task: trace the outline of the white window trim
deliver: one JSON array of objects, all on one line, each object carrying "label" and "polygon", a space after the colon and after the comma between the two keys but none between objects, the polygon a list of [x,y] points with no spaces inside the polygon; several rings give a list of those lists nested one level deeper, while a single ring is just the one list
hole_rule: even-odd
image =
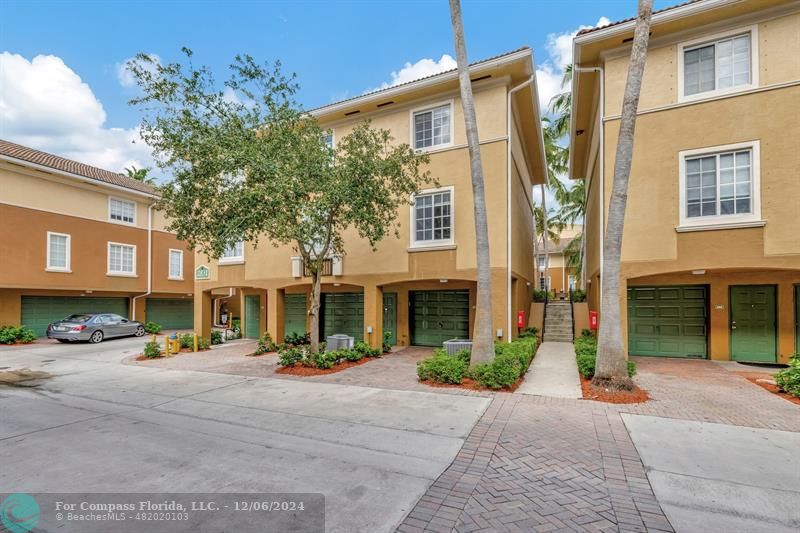
[{"label": "white window trim", "polygon": [[242,242],[242,256],[233,256],[225,257],[221,256],[218,260],[218,264],[222,265],[241,264],[245,263],[244,250],[244,241],[236,241],[238,242]]},{"label": "white window trim", "polygon": [[[182,281],[184,278],[183,274],[184,270],[183,254],[183,250],[175,249],[169,249],[168,254],[168,279]],[[173,252],[177,252],[180,257],[180,276],[173,276],[171,270],[171,259]]]},{"label": "white window trim", "polygon": [[[727,95],[755,89],[759,86],[759,57],[758,24],[724,31],[680,43],[677,47],[678,83],[678,102],[688,102]],[[751,50],[750,67],[750,83],[727,88],[701,92],[691,95],[685,95],[684,74],[684,51],[705,44],[710,44],[719,40],[748,33],[750,34],[750,46]],[[716,83],[716,56],[715,58],[715,85]]]},{"label": "white window trim", "polygon": [[[414,108],[409,110],[410,146],[418,153],[422,153],[452,147],[454,143],[454,99],[431,103],[421,107]],[[429,111],[444,106],[449,106],[450,110],[450,118],[449,122],[450,130],[450,139],[449,143],[435,144],[429,147],[416,148],[415,137],[415,128],[414,119],[416,114]]]},{"label": "white window trim", "polygon": [[[455,245],[455,201],[454,186],[451,185],[438,188],[427,189],[419,191],[416,195],[412,195],[410,209],[410,245],[409,250],[433,249],[431,250],[453,248]],[[450,239],[416,241],[416,219],[415,214],[416,200],[417,196],[439,193],[450,192]]]},{"label": "white window trim", "polygon": [[[763,226],[766,222],[761,219],[760,184],[760,140],[755,140],[746,142],[681,151],[678,155],[679,173],[679,217],[679,226],[675,229],[680,232],[708,229],[707,230],[741,227]],[[686,192],[686,159],[698,156],[713,155],[718,153],[738,150],[751,149],[751,189],[752,213],[744,214],[687,217]],[[717,194],[717,202],[719,202],[719,194]]]},{"label": "white window trim", "polygon": [[[107,276],[124,277],[137,277],[137,246],[133,244],[108,241],[107,248]],[[111,255],[110,253],[112,244],[125,247],[133,248],[133,263],[132,261],[133,272],[117,271],[112,271],[111,266]]]},{"label": "white window trim", "polygon": [[[71,234],[66,234],[47,231],[46,254],[46,266],[45,270],[49,272],[71,273]],[[57,267],[51,266],[50,241],[52,236],[66,237],[66,263],[65,267]]]},{"label": "white window trim", "polygon": [[[136,226],[137,222],[137,218],[138,204],[136,201],[118,197],[110,196],[108,198],[108,221],[112,223],[130,226]],[[134,207],[133,212],[133,222],[127,222],[125,221],[112,219],[111,214],[111,204],[112,200],[123,202],[132,203]]]},{"label": "white window trim", "polygon": [[333,150],[336,146],[336,138],[335,129],[333,128],[328,128],[328,129],[323,131],[324,135],[326,135],[328,130],[330,131],[331,137],[331,147]]}]

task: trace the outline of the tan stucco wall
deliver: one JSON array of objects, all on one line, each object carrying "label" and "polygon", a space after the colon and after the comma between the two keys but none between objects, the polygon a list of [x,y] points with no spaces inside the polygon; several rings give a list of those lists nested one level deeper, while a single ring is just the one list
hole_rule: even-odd
[{"label": "tan stucco wall", "polygon": [[[757,24],[758,32],[759,72],[759,86],[783,83],[800,79],[800,13],[794,13]],[[678,102],[678,60],[679,42],[653,46],[649,47],[643,82],[639,109],[644,110]],[[627,72],[628,54],[624,54],[605,61],[606,79],[606,116],[615,115],[621,113],[622,99]],[[714,28],[711,34],[739,28],[745,29],[753,23],[745,20],[730,25]],[[680,42],[693,40],[709,33],[700,30],[694,34],[682,37]]]}]

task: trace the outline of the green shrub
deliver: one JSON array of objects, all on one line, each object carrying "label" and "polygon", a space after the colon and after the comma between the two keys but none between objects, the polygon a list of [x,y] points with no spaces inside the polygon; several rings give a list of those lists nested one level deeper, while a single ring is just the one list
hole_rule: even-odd
[{"label": "green shrub", "polygon": [[[576,349],[576,360],[579,372],[585,379],[590,379],[594,376],[596,361],[596,342],[593,351],[590,353],[583,353],[579,354]],[[632,361],[627,361],[628,376],[632,377],[636,375],[636,364]],[[577,341],[576,342],[576,347],[577,349]]]},{"label": "green shrub", "polygon": [[586,291],[578,289],[572,291],[571,298],[572,302],[585,302],[586,300]]},{"label": "green shrub", "polygon": [[147,358],[154,358],[161,357],[161,348],[159,343],[155,341],[150,341],[145,344],[143,355]]},{"label": "green shrub", "polygon": [[150,334],[157,334],[161,332],[163,328],[160,324],[151,321],[147,321],[144,327],[146,332]]},{"label": "green shrub", "polygon": [[255,352],[256,355],[261,355],[265,353],[276,351],[277,348],[271,337],[271,335],[266,331],[258,340],[257,348]]},{"label": "green shrub", "polygon": [[205,350],[210,349],[211,345],[211,342],[209,338],[203,337],[198,336],[198,350]]},{"label": "green shrub", "polygon": [[0,327],[0,344],[10,344],[19,343],[26,344],[34,342],[37,337],[33,330],[23,325],[19,326],[6,326]]},{"label": "green shrub", "polygon": [[795,354],[789,361],[789,367],[778,372],[774,377],[777,384],[783,391],[796,397],[800,397],[800,354]]},{"label": "green shrub", "polygon": [[533,338],[538,338],[539,332],[538,328],[534,327],[526,327],[520,331],[518,335],[518,339]]},{"label": "green shrub", "polygon": [[186,348],[193,349],[194,345],[194,334],[183,334],[179,336],[180,348]]},{"label": "green shrub", "polygon": [[533,301],[536,302],[545,302],[546,298],[546,291],[542,289],[534,289],[533,294]]},{"label": "green shrub", "polygon": [[383,352],[379,349],[372,349],[367,343],[363,341],[359,341],[354,344],[353,350],[359,352],[364,356],[371,357],[379,357]]},{"label": "green shrub", "polygon": [[591,338],[595,337],[595,335],[593,331],[585,328],[581,330],[581,336]]},{"label": "green shrub", "polygon": [[429,358],[422,360],[417,363],[417,372],[418,376],[421,381],[432,381],[440,383],[461,384],[468,368],[468,362],[464,362],[461,358],[443,354],[437,351],[435,355]]},{"label": "green shrub", "polygon": [[390,337],[391,339],[391,331],[385,331],[383,335],[383,339],[382,348],[383,353],[389,353],[391,350]]},{"label": "green shrub", "polygon": [[310,355],[309,360],[314,367],[321,369],[329,369],[341,361],[345,353],[350,351],[348,350],[335,350],[337,351],[325,352],[318,352]]},{"label": "green shrub", "polygon": [[348,361],[355,362],[361,360],[364,356],[364,354],[356,350],[351,350],[343,349],[338,351],[341,359],[345,359]]},{"label": "green shrub", "polygon": [[304,333],[302,334],[293,332],[285,336],[284,341],[285,344],[293,346],[297,346],[310,344],[310,333]]},{"label": "green shrub", "polygon": [[576,356],[587,355],[595,356],[597,351],[597,342],[596,338],[592,337],[581,337],[574,340],[574,345]]},{"label": "green shrub", "polygon": [[212,330],[211,333],[211,344],[214,345],[222,344],[223,340],[223,337],[221,332],[217,330]]},{"label": "green shrub", "polygon": [[477,364],[473,368],[469,370],[469,376],[482,385],[489,388],[496,389],[507,388],[514,384],[523,373],[523,369],[520,359],[516,354],[510,353],[496,355],[491,362]]},{"label": "green shrub", "polygon": [[279,365],[287,367],[292,367],[301,362],[306,358],[306,354],[305,350],[295,347],[289,347],[279,352],[278,363]]}]

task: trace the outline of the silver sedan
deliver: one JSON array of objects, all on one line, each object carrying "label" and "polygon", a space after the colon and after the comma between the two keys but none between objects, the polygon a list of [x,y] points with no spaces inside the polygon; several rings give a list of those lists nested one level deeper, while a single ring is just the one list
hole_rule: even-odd
[{"label": "silver sedan", "polygon": [[127,336],[142,337],[145,333],[144,325],[140,322],[127,319],[117,314],[105,313],[83,313],[71,315],[62,320],[53,323],[48,326],[46,334],[48,338],[56,339],[60,342],[81,341],[88,341],[92,343],[98,343],[107,338]]}]

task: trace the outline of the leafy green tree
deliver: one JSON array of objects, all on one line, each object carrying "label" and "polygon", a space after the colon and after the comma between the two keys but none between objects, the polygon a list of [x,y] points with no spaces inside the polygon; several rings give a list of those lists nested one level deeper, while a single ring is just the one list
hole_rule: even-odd
[{"label": "leafy green tree", "polygon": [[192,52],[185,48],[186,62],[163,65],[142,53],[128,65],[143,94],[130,102],[143,110],[142,136],[157,154],[159,162],[174,178],[161,188],[162,197],[159,204],[169,218],[169,229],[196,249],[218,259],[224,250],[241,239],[255,246],[262,240],[276,246],[291,245],[302,258],[311,278],[311,350],[319,350],[319,316],[322,268],[327,257],[345,254],[344,232],[353,231],[372,246],[391,234],[398,236],[396,220],[399,207],[408,204],[421,185],[432,182],[430,174],[422,169],[429,159],[416,153],[406,144],[396,144],[387,130],[374,128],[367,122],[358,125],[332,147],[324,140],[327,134],[312,116],[302,111],[292,99],[298,88],[293,76],[284,76],[280,63],[261,65],[248,55],[235,57],[229,76],[220,88],[208,68],[192,66]]},{"label": "leafy green tree", "polygon": [[133,166],[123,169],[128,177],[147,184],[153,184],[154,180],[148,177],[149,172],[151,168],[138,168],[132,165]]}]

